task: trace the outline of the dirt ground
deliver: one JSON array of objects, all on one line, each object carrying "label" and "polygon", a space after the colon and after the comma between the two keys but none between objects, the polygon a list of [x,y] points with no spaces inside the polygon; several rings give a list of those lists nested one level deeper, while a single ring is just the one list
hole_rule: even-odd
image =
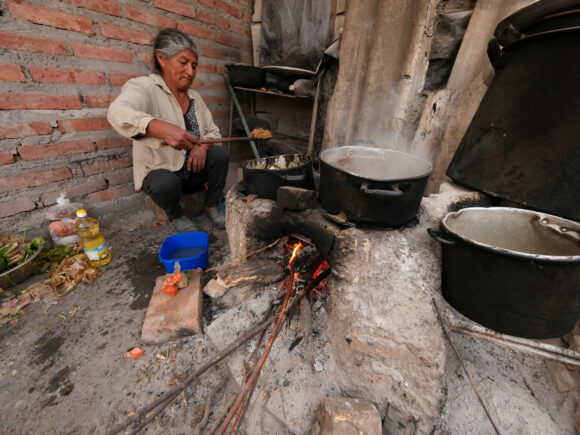
[{"label": "dirt ground", "polygon": [[[60,299],[50,296],[29,306],[16,324],[0,327],[0,434],[102,434],[171,388],[216,353],[207,335],[198,335],[156,346],[142,345],[140,339],[142,325],[156,278],[166,272],[156,256],[162,241],[173,232],[166,225],[156,226],[153,212],[143,206],[131,208],[132,212],[119,221],[117,212],[102,220],[102,231],[113,250],[113,258],[93,284],[81,283],[68,295]],[[539,433],[573,433],[577,396],[577,373],[573,372],[575,383],[565,395],[558,391],[546,368],[544,361],[461,336],[452,335],[459,351],[503,431],[507,433],[530,433],[537,427]],[[209,370],[186,389],[161,417],[146,427],[144,433],[191,434],[202,418],[208,395],[227,377],[226,385],[216,393],[206,431],[233,396],[237,386],[224,365]],[[434,433],[494,433],[454,355],[448,350],[446,377],[448,398]],[[210,267],[230,260],[226,231],[212,230],[210,234]],[[204,329],[223,313],[223,309],[204,295]],[[120,356],[135,345],[146,350],[139,360],[125,359]],[[21,284],[22,288],[44,278],[36,276]]]},{"label": "dirt ground", "polygon": [[[203,336],[194,336],[160,346],[145,346],[140,343],[141,329],[156,277],[166,272],[157,257],[161,242],[173,232],[165,225],[156,227],[154,214],[144,207],[125,218],[102,226],[102,231],[113,250],[113,258],[93,284],[81,283],[68,295],[60,299],[50,296],[28,307],[17,323],[0,328],[0,392],[0,432],[4,434],[89,433],[103,433],[132,411],[150,402],[184,378],[188,369],[197,366],[212,354]],[[173,405],[161,420],[150,425],[147,432],[158,433],[170,424],[172,433],[191,433],[191,429],[201,417],[205,398],[224,376],[215,369],[204,376]],[[210,267],[222,261],[227,254],[228,249],[225,231],[213,230],[210,235]],[[135,360],[121,358],[122,354],[135,345],[146,350],[141,358]],[[38,275],[19,285],[23,288],[32,283],[42,281],[43,277]],[[222,388],[215,398],[218,406],[226,388]]]}]

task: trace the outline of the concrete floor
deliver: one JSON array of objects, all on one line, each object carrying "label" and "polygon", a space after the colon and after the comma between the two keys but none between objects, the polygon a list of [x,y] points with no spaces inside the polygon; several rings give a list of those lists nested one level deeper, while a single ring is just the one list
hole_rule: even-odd
[{"label": "concrete floor", "polygon": [[[142,194],[119,204],[112,210],[102,212],[101,230],[113,250],[113,259],[92,284],[81,283],[68,295],[60,299],[50,296],[29,306],[16,324],[0,328],[0,434],[103,433],[134,410],[150,402],[186,376],[187,370],[206,360],[213,353],[202,336],[189,337],[166,345],[145,346],[140,343],[141,329],[156,277],[166,273],[157,256],[162,241],[173,232],[165,225],[156,227],[153,212],[145,208]],[[211,388],[219,383],[219,369],[213,369],[176,401],[163,418],[148,427],[148,433],[160,433],[170,424],[171,433],[190,433],[192,425],[201,417],[199,410]],[[220,263],[228,254],[226,231],[215,230],[210,235],[210,265]],[[122,354],[134,345],[143,348],[146,353],[137,360],[120,358]],[[38,275],[19,285],[23,288],[32,283],[42,281],[44,276]],[[130,214],[119,215],[119,210],[131,210]],[[166,359],[158,359],[157,354],[165,355]]]}]

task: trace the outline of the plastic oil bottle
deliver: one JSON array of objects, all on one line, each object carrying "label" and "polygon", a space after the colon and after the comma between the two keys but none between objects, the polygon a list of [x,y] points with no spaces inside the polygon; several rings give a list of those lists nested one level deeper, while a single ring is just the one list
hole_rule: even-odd
[{"label": "plastic oil bottle", "polygon": [[89,264],[93,267],[100,267],[109,263],[111,259],[111,254],[104,238],[99,231],[99,224],[97,220],[87,216],[86,210],[82,209],[75,211],[78,219],[75,224],[75,231],[81,238],[81,244],[88,259]]}]

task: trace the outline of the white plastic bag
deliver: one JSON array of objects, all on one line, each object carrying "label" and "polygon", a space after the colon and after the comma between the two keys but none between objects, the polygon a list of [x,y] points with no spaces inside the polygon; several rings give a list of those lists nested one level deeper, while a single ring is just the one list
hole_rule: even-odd
[{"label": "white plastic bag", "polygon": [[66,192],[61,192],[54,206],[49,207],[45,215],[47,219],[55,221],[56,220],[60,220],[65,218],[74,219],[76,216],[75,211],[84,208],[82,203],[70,203],[70,200],[66,196]]},{"label": "white plastic bag", "polygon": [[80,241],[80,237],[75,233],[74,226],[76,219],[76,210],[84,208],[82,203],[71,203],[67,197],[65,192],[61,192],[54,206],[50,207],[45,214],[46,218],[53,221],[49,225],[49,232],[53,241],[57,244],[62,245],[67,245],[75,242]]}]

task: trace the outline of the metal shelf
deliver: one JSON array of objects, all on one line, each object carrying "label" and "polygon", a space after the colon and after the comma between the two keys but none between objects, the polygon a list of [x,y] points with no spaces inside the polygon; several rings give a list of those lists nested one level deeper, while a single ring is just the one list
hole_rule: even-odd
[{"label": "metal shelf", "polygon": [[270,90],[266,89],[265,91],[260,89],[243,87],[237,86],[232,87],[236,90],[248,91],[249,92],[264,94],[266,95],[277,96],[296,99],[312,99],[312,96],[297,96],[293,94],[285,93],[281,91],[277,90]]}]

